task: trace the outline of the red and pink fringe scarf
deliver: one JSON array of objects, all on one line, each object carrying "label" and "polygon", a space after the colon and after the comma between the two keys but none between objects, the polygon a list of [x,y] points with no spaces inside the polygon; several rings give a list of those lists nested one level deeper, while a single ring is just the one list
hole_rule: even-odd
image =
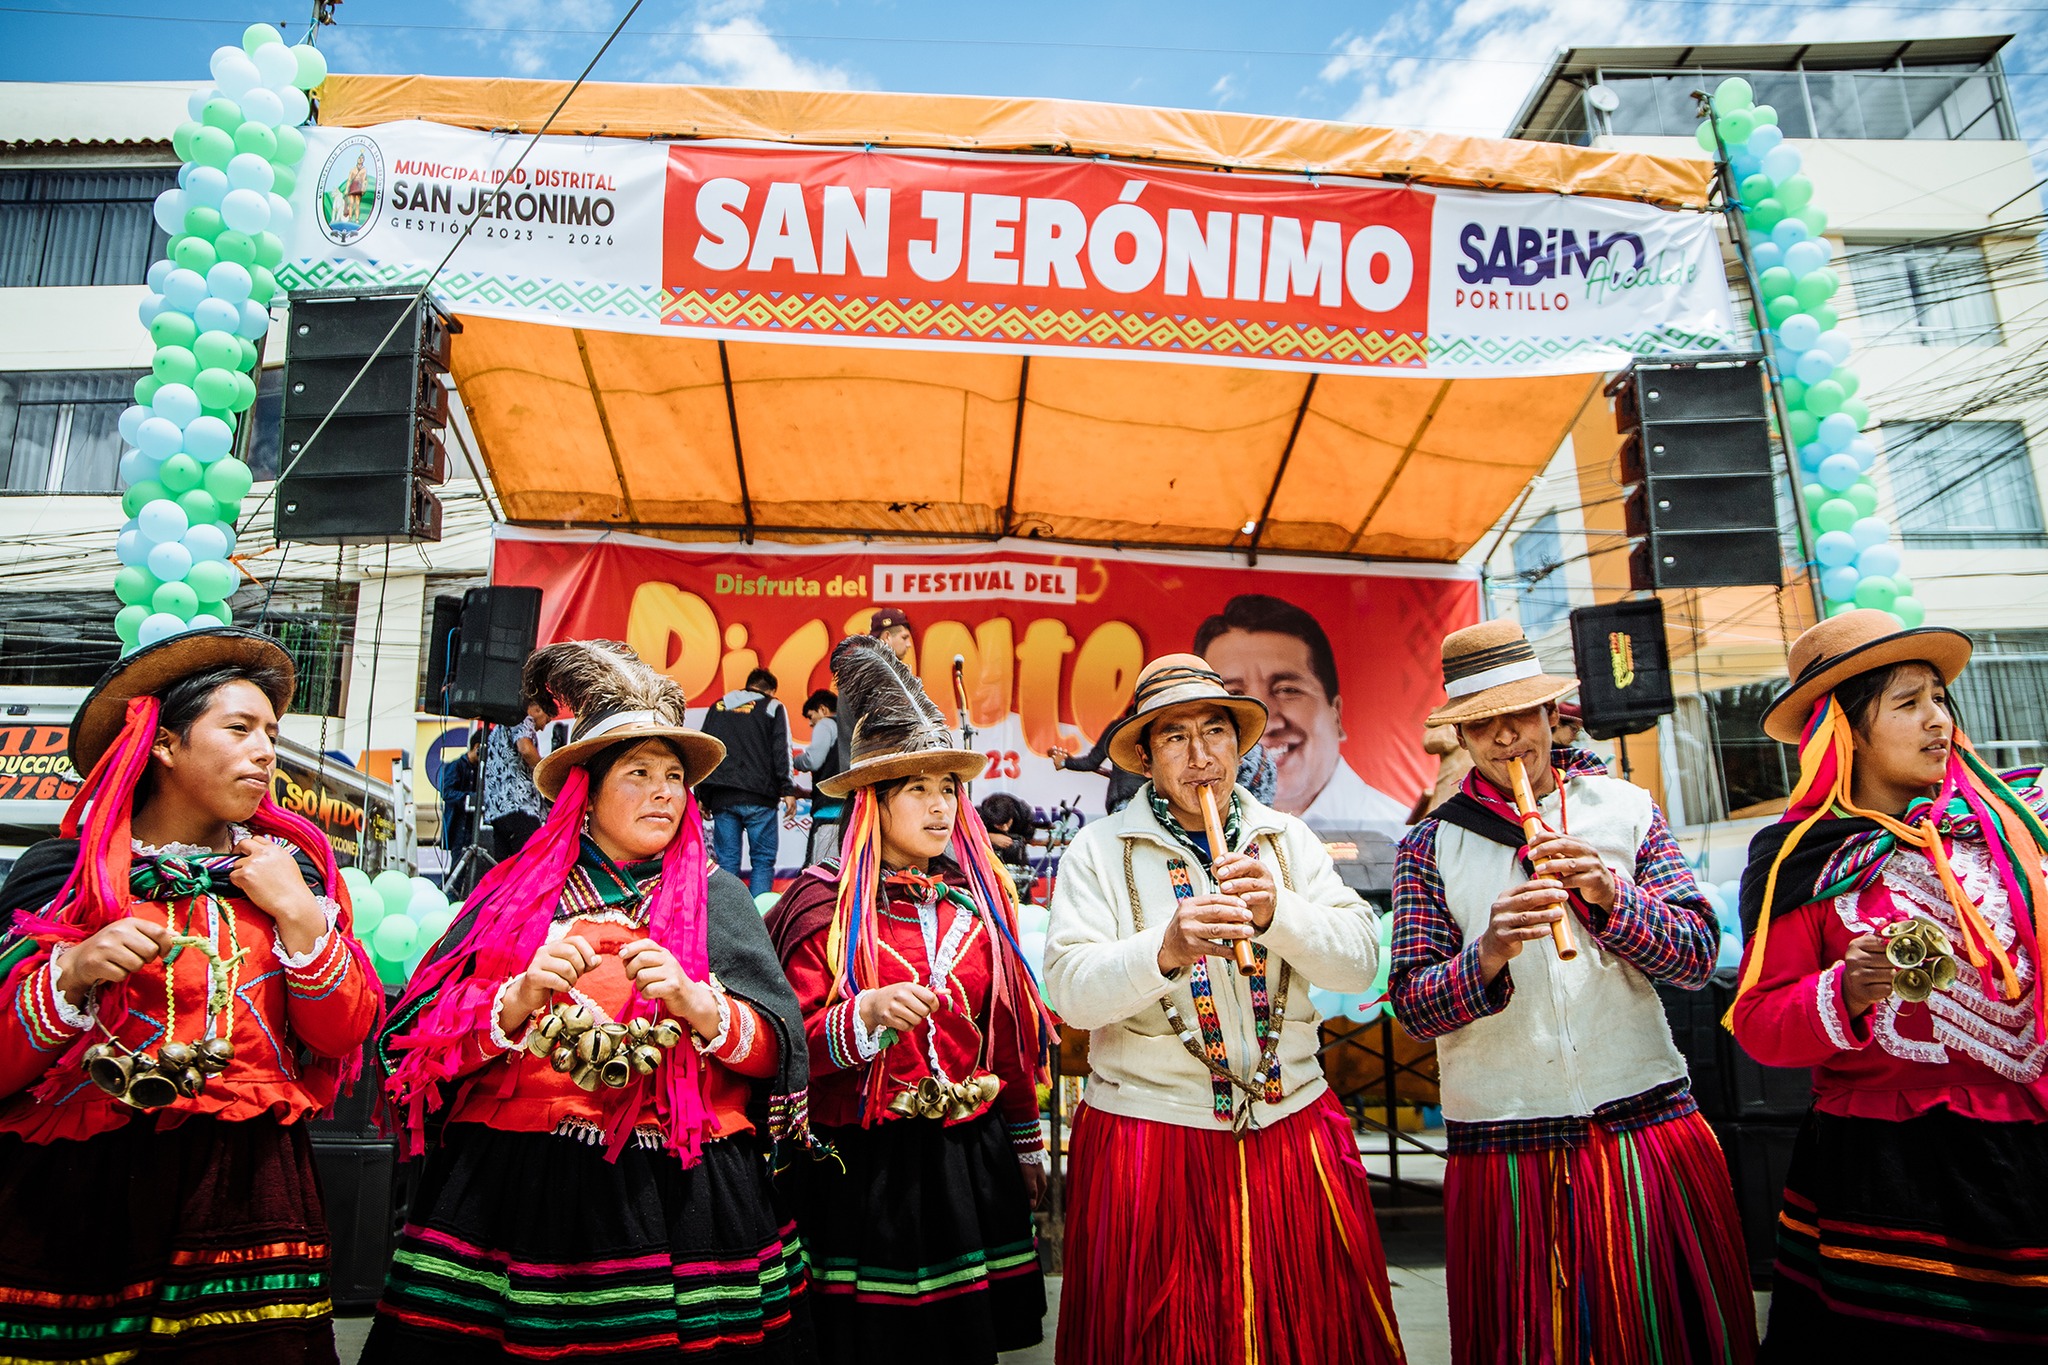
[{"label": "red and pink fringe scarf", "polygon": [[[160,726],[160,700],[152,695],[129,700],[121,730],[81,786],[62,819],[61,835],[80,840],[79,854],[71,874],[43,915],[18,914],[14,928],[48,948],[58,942],[77,942],[131,913],[132,827],[134,792],[146,771]],[[376,976],[367,954],[352,932],[352,910],[328,840],[315,824],[277,805],[267,792],[247,826],[254,833],[284,841],[304,853],[319,871],[324,894],[340,906],[337,928],[365,979],[375,991]],[[353,1051],[344,1059],[305,1057],[306,1087],[325,1108],[341,1088],[352,1087],[362,1072],[362,1055]],[[72,1070],[98,1036],[90,1032],[78,1039],[33,1093],[38,1100],[53,1101],[73,1084]],[[129,1015],[126,989],[102,991],[97,1014],[108,1029],[117,1031]],[[40,953],[23,964],[24,971],[43,960]]]},{"label": "red and pink fringe scarf", "polygon": [[[445,1103],[444,1087],[461,1075],[464,1043],[490,1030],[497,991],[507,979],[525,971],[546,937],[579,852],[589,792],[587,769],[573,767],[544,824],[519,853],[490,869],[467,900],[474,913],[460,942],[445,944],[415,972],[396,1010],[402,1020],[419,1001],[428,1001],[410,1032],[392,1041],[391,1050],[403,1055],[389,1082],[410,1155],[424,1152],[426,1117]],[[709,977],[707,871],[703,818],[692,793],[681,829],[663,856],[661,877],[650,909],[648,936],[670,951],[690,976],[701,982]],[[686,1165],[696,1162],[711,1114],[703,1098],[701,1066],[695,1047],[674,1048],[651,1077],[636,1077],[625,1088],[599,1092],[606,1118],[607,1157],[615,1161],[629,1139],[649,1083],[668,1146]],[[635,995],[618,1021],[659,1017],[660,1006]],[[509,1065],[481,1075],[474,1083],[511,1088],[518,1073]]]},{"label": "red and pink fringe scarf", "polygon": [[[1015,1057],[1019,1073],[1044,1081],[1047,1051],[1058,1044],[1057,1022],[1044,1004],[1018,944],[1013,883],[999,867],[985,827],[971,801],[961,797],[948,853],[961,871],[991,946],[990,1045]],[[832,999],[849,999],[880,982],[879,912],[882,905],[880,812],[870,786],[856,790],[846,822],[836,903],[827,935],[827,963],[834,979]],[[869,1065],[862,1087],[862,1123],[870,1125],[883,1110],[882,1066]]]},{"label": "red and pink fringe scarf", "polygon": [[[2044,885],[2042,865],[2048,834],[2026,803],[1977,756],[1959,725],[1955,728],[1944,779],[1932,805],[1920,806],[1915,824],[1856,806],[1852,798],[1854,749],[1852,724],[1832,693],[1817,704],[1800,740],[1800,775],[1781,822],[1798,822],[1774,859],[1767,878],[1755,938],[1736,995],[1751,989],[1761,973],[1779,871],[1792,850],[1819,821],[1835,813],[1870,819],[1900,843],[1923,851],[1935,868],[1958,921],[1966,955],[1982,976],[1986,994],[2016,1001],[2022,993],[2014,963],[1955,874],[1937,821],[1958,801],[1976,818],[2011,911],[2017,944],[2031,956],[2038,974],[2043,965],[2040,946],[2048,940],[2048,885]],[[2037,980],[2033,1010],[2038,1037],[2048,1041],[2048,989]]]}]

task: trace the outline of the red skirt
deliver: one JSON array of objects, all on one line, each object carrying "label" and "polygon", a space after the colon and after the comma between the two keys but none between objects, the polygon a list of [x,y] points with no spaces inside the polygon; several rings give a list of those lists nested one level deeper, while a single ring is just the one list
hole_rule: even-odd
[{"label": "red skirt", "polygon": [[1589,1122],[1584,1144],[1514,1152],[1452,1153],[1445,1178],[1447,1273],[1453,1358],[1457,1365],[1573,1365],[1577,1362],[1746,1365],[1755,1356],[1757,1333],[1741,1228],[1723,1155],[1706,1121],[1695,1112],[1640,1128],[1619,1130]]},{"label": "red skirt", "polygon": [[1107,1114],[1084,1105],[1076,1115],[1068,1186],[1064,1276],[1056,1355],[1062,1365],[1391,1365],[1404,1359],[1366,1178],[1347,1118],[1327,1092],[1307,1109],[1239,1139],[1223,1128],[1196,1128]]}]

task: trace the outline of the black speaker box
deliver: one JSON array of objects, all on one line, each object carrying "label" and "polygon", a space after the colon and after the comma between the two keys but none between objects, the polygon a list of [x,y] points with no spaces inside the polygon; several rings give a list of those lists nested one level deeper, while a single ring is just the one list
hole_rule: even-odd
[{"label": "black speaker box", "polygon": [[405,1213],[407,1184],[400,1176],[397,1138],[341,1138],[316,1135],[312,1139],[312,1153],[320,1185],[330,1235],[329,1289],[338,1310],[372,1307],[380,1296]]},{"label": "black speaker box", "polygon": [[398,474],[346,474],[280,479],[276,490],[275,535],[277,540],[322,544],[346,544],[380,540],[439,541],[442,533],[442,505],[430,486],[409,472]]},{"label": "black speaker box", "polygon": [[1655,986],[1676,1044],[1688,1064],[1694,1096],[1703,1114],[1712,1122],[1759,1122],[1798,1123],[1812,1105],[1811,1073],[1807,1069],[1764,1067],[1751,1058],[1720,1023],[1735,999],[1735,970],[1723,969],[1700,991],[1686,991],[1664,983]]},{"label": "black speaker box", "polygon": [[438,595],[434,598],[428,643],[428,661],[418,706],[419,711],[429,714],[447,714],[448,690],[454,678],[463,605],[462,597],[453,595]]},{"label": "black speaker box", "polygon": [[1752,1286],[1766,1289],[1773,1280],[1777,1233],[1785,1185],[1800,1127],[1797,1123],[1743,1122],[1712,1125],[1722,1149],[1741,1222]]},{"label": "black speaker box", "polygon": [[447,460],[445,449],[433,428],[403,413],[330,418],[322,430],[318,416],[288,417],[281,422],[281,468],[288,471],[287,479],[327,475],[398,475],[408,473],[435,484],[446,478]]},{"label": "black speaker box", "polygon": [[526,713],[521,694],[524,664],[536,647],[542,593],[534,587],[495,586],[468,590],[464,596],[453,682],[448,690],[448,714],[508,724],[517,723]]},{"label": "black speaker box", "polygon": [[1593,739],[1604,740],[1647,730],[1675,708],[1661,602],[1652,597],[1574,609],[1570,615],[1575,667],[1580,681],[1579,700],[1584,726]]}]

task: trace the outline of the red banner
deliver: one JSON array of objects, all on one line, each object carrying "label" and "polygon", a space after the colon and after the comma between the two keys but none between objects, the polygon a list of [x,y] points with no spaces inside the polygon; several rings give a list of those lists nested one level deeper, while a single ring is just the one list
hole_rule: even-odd
[{"label": "red banner", "polygon": [[1423,718],[1441,698],[1439,646],[1443,634],[1477,619],[1476,583],[1466,578],[1304,567],[1198,565],[1135,557],[1049,556],[999,548],[977,554],[898,547],[817,553],[724,546],[694,549],[623,537],[547,536],[501,529],[495,548],[493,581],[542,587],[541,643],[577,638],[620,638],[679,681],[695,705],[708,705],[762,666],[774,673],[799,746],[810,737],[799,710],[812,689],[830,686],[828,654],[843,635],[864,631],[875,606],[901,606],[913,621],[913,664],[949,721],[957,718],[951,664],[963,657],[969,719],[992,766],[978,792],[1009,789],[1044,809],[1071,798],[1091,813],[1102,811],[1102,781],[1052,766],[1049,750],[1085,753],[1124,709],[1145,659],[1200,648],[1235,690],[1261,697],[1273,714],[1264,740],[1280,774],[1275,804],[1326,830],[1396,830],[1415,798],[1435,777],[1436,761],[1422,751]]}]

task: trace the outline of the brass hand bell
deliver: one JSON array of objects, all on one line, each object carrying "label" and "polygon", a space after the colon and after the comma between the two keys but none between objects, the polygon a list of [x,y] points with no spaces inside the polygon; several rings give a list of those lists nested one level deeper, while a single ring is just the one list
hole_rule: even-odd
[{"label": "brass hand bell", "polygon": [[211,1075],[223,1073],[233,1061],[234,1049],[231,1039],[217,1037],[204,1040],[197,1047],[198,1056],[194,1063],[201,1072]]},{"label": "brass hand bell", "polygon": [[663,1060],[662,1050],[654,1045],[643,1043],[631,1049],[630,1058],[632,1068],[639,1075],[644,1076],[652,1074]]},{"label": "brass hand bell", "polygon": [[683,1038],[683,1030],[681,1024],[673,1018],[664,1017],[652,1026],[649,1036],[655,1045],[665,1050],[675,1048]]},{"label": "brass hand bell", "polygon": [[599,1068],[599,1079],[605,1086],[615,1089],[622,1088],[632,1080],[634,1075],[634,1068],[628,1052],[618,1051],[609,1057]]},{"label": "brass hand bell", "polygon": [[179,1092],[171,1074],[159,1069],[155,1061],[147,1056],[133,1058],[128,1084],[125,1091],[119,1096],[124,1102],[139,1109],[152,1110],[168,1106],[179,1098]]},{"label": "brass hand bell", "polygon": [[1948,990],[1957,980],[1958,971],[1951,942],[1942,928],[1930,920],[1914,916],[1885,925],[1879,932],[1885,943],[1886,957],[1893,969],[1893,993],[1906,1003],[1921,1003],[1929,999],[1935,990]]},{"label": "brass hand bell", "polygon": [[110,1043],[100,1043],[89,1048],[84,1055],[85,1068],[89,1077],[96,1086],[111,1096],[122,1098],[126,1093],[133,1064],[133,1058]]}]

